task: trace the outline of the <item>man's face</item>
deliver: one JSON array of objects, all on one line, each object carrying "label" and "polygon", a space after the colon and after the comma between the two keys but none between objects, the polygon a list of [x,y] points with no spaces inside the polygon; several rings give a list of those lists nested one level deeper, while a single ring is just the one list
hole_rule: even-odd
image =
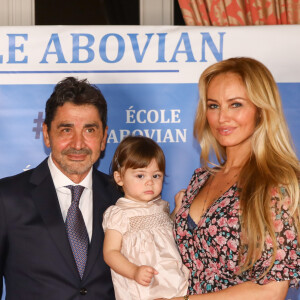
[{"label": "man's face", "polygon": [[43,132],[45,145],[51,148],[53,162],[62,172],[74,182],[78,183],[83,180],[93,165],[98,159],[101,152],[106,148],[107,128],[103,131],[102,123],[97,108],[93,105],[88,104],[84,105],[77,105],[67,102],[62,106],[58,107],[49,131],[47,125],[43,123]]}]

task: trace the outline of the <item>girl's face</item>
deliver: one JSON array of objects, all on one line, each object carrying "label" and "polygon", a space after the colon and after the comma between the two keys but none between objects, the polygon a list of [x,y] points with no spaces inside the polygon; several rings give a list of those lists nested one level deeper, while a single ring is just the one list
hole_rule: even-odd
[{"label": "girl's face", "polygon": [[159,170],[157,163],[154,158],[147,167],[143,168],[134,169],[130,168],[121,173],[117,171],[114,172],[114,178],[117,184],[122,187],[126,198],[136,201],[140,201],[147,202],[152,200],[159,196],[161,192],[162,188],[164,174]]},{"label": "girl's face", "polygon": [[248,98],[247,92],[241,78],[237,74],[231,73],[217,75],[210,83],[207,92],[207,110],[206,117],[212,133],[218,142],[223,146],[227,148],[232,148],[241,149],[241,146],[250,147],[250,139],[255,130],[257,119],[257,108]]}]

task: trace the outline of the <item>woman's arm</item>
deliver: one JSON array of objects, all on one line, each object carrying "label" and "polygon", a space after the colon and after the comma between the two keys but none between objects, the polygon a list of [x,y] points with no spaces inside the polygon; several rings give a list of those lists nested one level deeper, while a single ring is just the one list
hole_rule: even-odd
[{"label": "woman's arm", "polygon": [[[189,296],[189,300],[260,300],[264,299],[269,300],[284,300],[287,294],[289,286],[289,281],[284,281],[276,282],[274,281],[264,285],[260,285],[252,282],[247,282],[230,287],[221,291],[206,294],[198,295],[193,295]],[[172,300],[183,300],[183,297],[175,297],[177,298],[172,298]],[[161,300],[160,298],[155,300]]]},{"label": "woman's arm", "polygon": [[174,222],[175,216],[176,212],[177,213],[181,206],[182,202],[182,200],[186,191],[186,189],[183,189],[179,191],[175,196],[175,207],[173,211],[170,216],[171,216],[171,218]]},{"label": "woman's arm", "polygon": [[130,262],[121,254],[122,236],[120,232],[113,230],[109,229],[105,231],[105,236],[103,248],[103,254],[105,262],[116,272],[121,275],[130,279],[134,280],[138,283],[145,286],[149,285],[154,275],[159,273],[153,268],[149,266],[138,266]]}]

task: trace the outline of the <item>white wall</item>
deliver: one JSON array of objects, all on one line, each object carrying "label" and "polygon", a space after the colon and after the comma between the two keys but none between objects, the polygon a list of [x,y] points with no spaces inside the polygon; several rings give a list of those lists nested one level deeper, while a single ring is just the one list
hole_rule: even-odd
[{"label": "white wall", "polygon": [[140,0],[140,25],[174,25],[174,9],[173,0]]}]

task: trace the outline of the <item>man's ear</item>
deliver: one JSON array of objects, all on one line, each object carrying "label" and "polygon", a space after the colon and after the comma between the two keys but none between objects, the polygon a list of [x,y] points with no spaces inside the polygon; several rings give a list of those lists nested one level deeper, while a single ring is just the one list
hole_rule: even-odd
[{"label": "man's ear", "polygon": [[116,171],[114,171],[113,176],[115,181],[119,186],[123,186],[123,183],[122,178],[120,172]]},{"label": "man's ear", "polygon": [[43,137],[45,145],[49,148],[50,148],[50,140],[48,131],[48,127],[44,122],[43,125]]}]

